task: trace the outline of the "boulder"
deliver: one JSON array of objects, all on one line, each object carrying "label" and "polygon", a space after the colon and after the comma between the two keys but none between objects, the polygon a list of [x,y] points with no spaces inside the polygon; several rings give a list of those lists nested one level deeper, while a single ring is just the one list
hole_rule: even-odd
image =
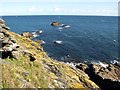
[{"label": "boulder", "polygon": [[4,38],[4,34],[2,33],[0,33],[0,38]]},{"label": "boulder", "polygon": [[8,30],[10,30],[10,28],[5,25],[3,25],[2,28]]},{"label": "boulder", "polygon": [[60,26],[60,22],[52,22],[51,25],[54,26]]},{"label": "boulder", "polygon": [[5,24],[5,22],[1,17],[0,20],[0,24]]}]

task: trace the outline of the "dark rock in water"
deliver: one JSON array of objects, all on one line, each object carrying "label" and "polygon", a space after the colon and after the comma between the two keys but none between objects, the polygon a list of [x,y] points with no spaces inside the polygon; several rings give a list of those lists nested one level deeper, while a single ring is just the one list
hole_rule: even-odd
[{"label": "dark rock in water", "polygon": [[32,38],[33,36],[33,34],[29,32],[23,32],[21,35],[27,38]]},{"label": "dark rock in water", "polygon": [[54,26],[60,26],[60,22],[52,22],[51,25]]},{"label": "dark rock in water", "polygon": [[41,30],[43,29],[39,30],[31,34],[34,34],[38,35],[42,33],[43,31]]}]

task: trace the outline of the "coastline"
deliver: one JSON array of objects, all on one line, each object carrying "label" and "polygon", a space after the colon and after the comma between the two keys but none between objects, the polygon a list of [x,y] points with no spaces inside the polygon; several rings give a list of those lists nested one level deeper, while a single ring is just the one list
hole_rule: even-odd
[{"label": "coastline", "polygon": [[[3,83],[2,88],[13,88],[18,87],[22,84],[19,82],[27,82],[27,85],[24,87],[27,88],[53,88],[90,88],[95,89],[93,88],[106,89],[116,89],[120,88],[120,80],[119,75],[120,77],[119,69],[120,71],[120,66],[119,62],[113,64],[104,64],[99,62],[98,64],[96,63],[72,63],[67,63],[54,60],[49,57],[48,56],[41,46],[39,46],[39,43],[33,41],[28,38],[24,37],[12,32],[10,32],[6,25],[4,20],[0,20],[0,28],[1,41],[3,45],[0,47],[2,47],[1,51],[3,55],[4,54],[2,57],[3,61]],[[9,74],[13,77],[7,77],[7,76]],[[11,65],[7,64],[7,65],[4,63],[10,63]],[[106,87],[106,84],[111,86],[107,87]],[[50,80],[48,85],[47,80]],[[32,76],[33,78],[33,82],[31,80]],[[102,82],[104,84],[99,83],[97,82]],[[11,82],[8,81],[12,81],[13,84],[11,84]],[[36,74],[31,74],[34,72]],[[36,81],[36,86],[34,83]],[[34,75],[38,75],[38,76],[37,77]],[[31,75],[29,78],[29,74]],[[12,64],[13,68],[11,67]],[[14,74],[10,73],[13,72]],[[40,74],[43,73],[44,71],[44,74]],[[39,76],[40,75],[43,75],[41,76],[43,77]],[[35,81],[34,81],[34,79],[37,80]],[[41,69],[40,70],[40,71],[37,70]],[[117,73],[115,72],[118,71]],[[36,79],[35,78],[33,77],[36,77]],[[43,78],[42,80],[40,79]],[[21,71],[20,69],[21,67]],[[112,83],[112,87],[111,85]]]},{"label": "coastline", "polygon": [[[30,32],[28,33],[34,32],[40,29],[44,32],[34,39],[36,40],[37,39],[43,40],[46,42],[43,46],[45,52],[47,52],[49,56],[53,57],[55,59],[59,60],[67,55],[70,55],[70,57],[75,59],[77,62],[77,60],[81,62],[83,60],[87,60],[85,61],[92,60],[90,61],[97,60],[95,61],[107,60],[105,61],[117,60],[118,58],[117,53],[117,44],[118,40],[116,36],[117,34],[117,18],[108,17],[110,18],[104,17],[71,17],[61,17],[60,20],[58,16],[54,17],[56,16],[51,17],[47,16],[41,17],[43,16],[33,17],[25,17],[21,16],[23,17],[3,17],[9,27],[11,27],[11,31],[20,34],[23,32]],[[59,30],[59,27],[54,27],[50,25],[54,20],[52,19],[54,19],[62,24],[62,23],[65,24],[72,26],[70,28],[66,29]],[[63,43],[60,45],[55,44],[52,42],[56,39],[61,40]],[[70,19],[68,20],[66,20],[66,18]],[[26,22],[22,22],[25,20],[26,20]],[[112,40],[116,40],[116,42],[114,41]],[[109,27],[110,25],[111,27],[111,28]],[[109,32],[110,34],[110,35],[108,34]],[[71,21],[74,20],[76,21]],[[95,22],[98,21],[100,22]],[[113,35],[112,33],[113,31]]]}]

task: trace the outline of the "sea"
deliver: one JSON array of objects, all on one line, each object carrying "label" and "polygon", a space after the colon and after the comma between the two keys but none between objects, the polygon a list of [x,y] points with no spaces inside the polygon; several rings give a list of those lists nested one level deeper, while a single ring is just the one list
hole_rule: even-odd
[{"label": "sea", "polygon": [[[44,32],[34,39],[40,40],[44,40],[46,44],[42,44],[42,45],[44,49],[50,57],[56,60],[63,61],[71,62],[71,61],[75,62],[86,61],[104,61],[109,62],[113,60],[118,60],[118,17],[116,16],[85,16],[59,15],[33,15],[29,16],[5,16],[1,17],[6,21],[7,26],[9,26],[11,31],[20,34],[23,32],[34,32],[38,30],[42,30]],[[65,24],[70,26],[69,28],[63,29],[58,28],[60,27],[55,27],[51,26],[52,21],[53,22],[60,22],[61,24]],[[53,42],[57,40],[59,41],[63,41],[62,42],[61,44],[57,44]]]}]

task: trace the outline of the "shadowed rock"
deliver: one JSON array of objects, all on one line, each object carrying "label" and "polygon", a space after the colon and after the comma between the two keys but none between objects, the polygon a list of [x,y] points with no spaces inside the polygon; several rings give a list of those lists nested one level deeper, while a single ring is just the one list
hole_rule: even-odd
[{"label": "shadowed rock", "polygon": [[120,67],[116,64],[117,65],[113,64],[105,64],[108,66],[106,68],[100,65],[101,64],[97,64],[93,63],[95,64],[87,64],[89,65],[85,64],[80,64],[76,65],[76,67],[84,71],[89,75],[90,79],[96,83],[102,90],[119,90],[120,86]]},{"label": "shadowed rock", "polygon": [[60,26],[60,23],[58,22],[52,22],[51,25],[54,26]]}]

